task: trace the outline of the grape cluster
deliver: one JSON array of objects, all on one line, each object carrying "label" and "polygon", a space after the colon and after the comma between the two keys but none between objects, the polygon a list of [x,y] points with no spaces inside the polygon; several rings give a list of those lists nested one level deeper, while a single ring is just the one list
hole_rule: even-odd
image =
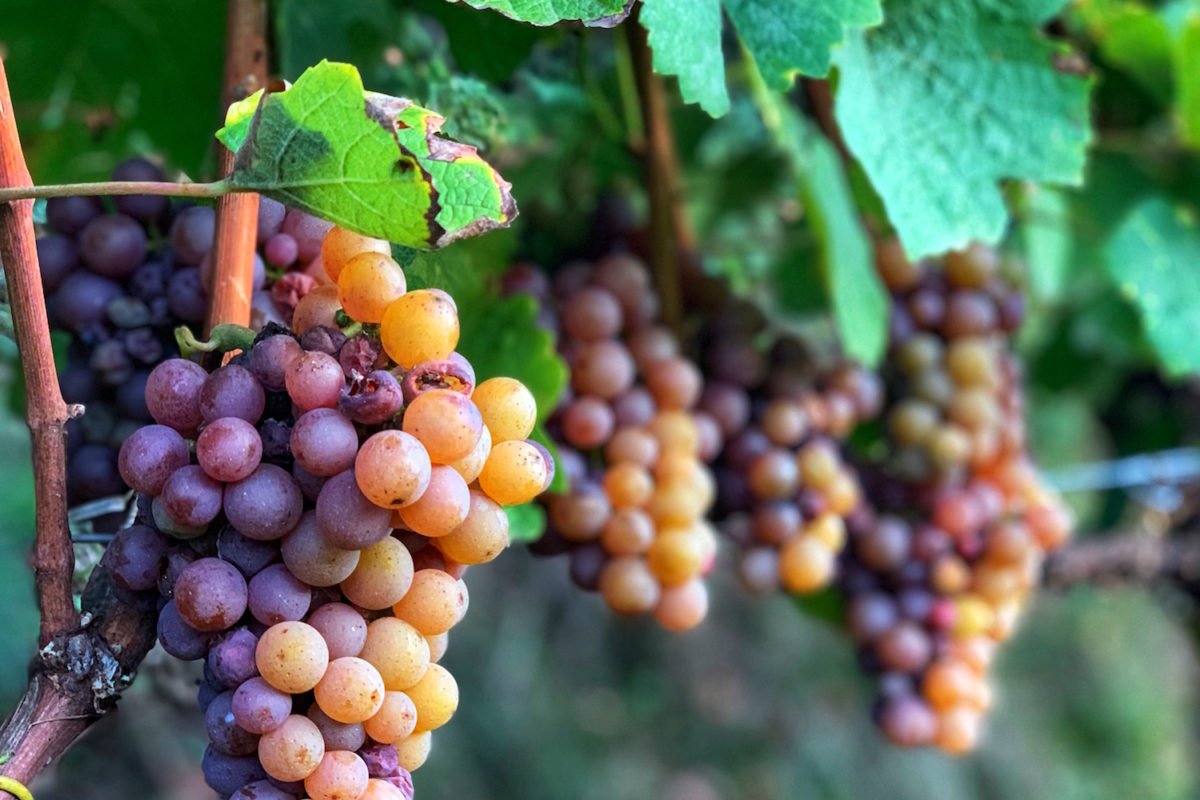
[{"label": "grape cluster", "polygon": [[406,292],[403,271],[382,250],[384,244],[334,228],[325,239],[323,261],[351,319],[369,326],[381,321],[378,339],[315,324],[300,335],[269,325],[250,348],[211,372],[178,357],[159,364],[147,378],[145,400],[155,423],[135,431],[120,448],[119,472],[141,496],[139,524],[116,534],[103,562],[122,590],[162,595],[157,637],[166,652],[185,660],[206,659],[199,697],[210,741],[202,765],[207,782],[217,793],[239,799],[309,797],[315,800],[392,800],[412,797],[411,773],[429,756],[432,731],[449,721],[458,706],[458,685],[440,662],[451,630],[468,608],[464,569],[493,560],[509,544],[505,504],[529,501],[549,484],[554,467],[545,450],[526,441],[538,413],[530,391],[514,379],[494,378],[476,385],[473,366],[457,352],[458,320],[453,299],[438,290]]},{"label": "grape cluster", "polygon": [[1070,518],[1060,500],[1041,483],[1026,452],[1018,363],[1008,347],[1008,335],[1021,323],[1022,296],[1001,274],[1001,261],[992,250],[978,246],[946,256],[940,264],[907,261],[895,243],[886,243],[878,253],[879,271],[892,295],[891,341],[885,379],[888,389],[887,430],[891,446],[878,474],[868,474],[868,492],[876,510],[860,507],[849,521],[850,542],[840,580],[847,597],[846,621],[868,671],[878,676],[881,695],[875,719],[890,740],[904,746],[935,745],[954,754],[971,749],[980,737],[983,715],[993,700],[986,672],[997,643],[1009,637],[1034,587],[1043,555],[1061,545],[1069,533]]},{"label": "grape cluster", "polygon": [[[51,198],[46,205],[47,225],[36,244],[51,324],[71,335],[66,364],[58,376],[65,401],[85,405],[89,413],[68,423],[69,494],[72,505],[124,492],[117,468],[117,449],[130,432],[151,419],[142,395],[150,370],[160,361],[177,353],[171,330],[178,319],[195,312],[196,275],[171,243],[176,234],[190,240],[206,211],[152,196],[122,196],[107,205],[96,197]],[[113,180],[163,180],[162,171],[149,161],[134,158],[117,166]],[[211,219],[207,232],[211,247]]]},{"label": "grape cluster", "polygon": [[530,293],[542,303],[544,324],[559,333],[559,349],[571,369],[571,387],[549,423],[549,432],[559,446],[560,462],[570,482],[569,492],[547,496],[548,530],[532,551],[543,555],[569,553],[571,579],[584,590],[598,591],[613,610],[623,614],[652,613],[663,627],[680,632],[698,625],[708,613],[708,592],[701,578],[713,567],[717,539],[705,516],[714,498],[714,480],[706,465],[722,445],[716,426],[693,412],[704,384],[698,368],[680,354],[675,335],[655,323],[659,304],[643,264],[629,255],[611,255],[593,264],[578,262],[558,271],[552,288],[545,274],[530,265],[515,266],[505,277],[505,291]]},{"label": "grape cluster", "polygon": [[783,334],[765,347],[760,343],[766,334],[766,322],[752,306],[734,302],[714,315],[698,340],[709,381],[699,402],[700,411],[713,421],[726,443],[715,466],[718,490],[716,513],[721,529],[739,545],[738,574],[745,586],[756,593],[782,589],[802,596],[829,587],[837,573],[837,562],[847,538],[845,518],[859,506],[862,496],[856,470],[844,459],[840,444],[859,424],[879,414],[884,399],[878,376],[850,363],[828,365],[798,338]]},{"label": "grape cluster", "polygon": [[[71,336],[66,365],[59,372],[60,385],[65,401],[84,405],[88,413],[68,423],[69,499],[72,505],[122,493],[126,488],[117,469],[117,453],[123,441],[140,425],[153,421],[143,396],[151,368],[179,352],[172,332],[177,325],[204,322],[212,276],[215,210],[156,195],[117,196],[107,203],[96,197],[53,198],[46,203],[47,226],[36,243],[51,323]],[[258,241],[267,259],[254,256],[254,299],[256,328],[269,321],[286,321],[299,296],[317,283],[306,274],[284,272],[301,264],[320,269],[319,250],[329,223],[262,197],[257,222]],[[144,158],[123,161],[111,174],[114,181],[163,181],[163,170]]]}]

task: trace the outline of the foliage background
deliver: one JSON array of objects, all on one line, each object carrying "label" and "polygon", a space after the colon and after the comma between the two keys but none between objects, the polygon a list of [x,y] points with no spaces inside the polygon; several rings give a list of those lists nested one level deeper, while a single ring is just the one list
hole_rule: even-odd
[{"label": "foliage background", "polygon": [[[534,560],[518,548],[472,575],[472,611],[455,631],[446,662],[462,688],[462,706],[417,778],[420,798],[542,798],[707,800],[711,798],[1187,798],[1199,795],[1193,601],[1165,592],[1084,589],[1040,598],[1000,662],[990,736],[977,754],[959,759],[887,748],[868,721],[869,692],[843,636],[779,598],[749,599],[725,579],[717,581],[715,613],[700,631],[676,638],[613,616],[567,584],[562,562]],[[1194,380],[1200,297],[1194,275],[1200,240],[1188,212],[1200,205],[1194,3],[1077,0],[1052,27],[1094,66],[1090,111],[1096,130],[1082,186],[1067,189],[1008,181],[1004,248],[1026,264],[1035,308],[1019,343],[1027,361],[1033,448],[1048,467],[1196,443],[1200,413]],[[363,0],[345,9],[319,0],[283,0],[274,4],[273,39],[279,72],[290,79],[323,57],[354,62],[371,89],[410,97],[448,116],[448,133],[479,146],[512,182],[523,213],[516,232],[457,247],[427,265],[484,325],[492,277],[518,255],[550,265],[600,248],[593,226],[602,197],[621,196],[636,213],[644,208],[637,162],[628,145],[640,132],[626,53],[619,32],[529,27],[441,0]],[[30,0],[12,0],[0,35],[36,180],[98,179],[130,152],[155,152],[196,178],[211,171],[223,24],[215,5],[178,2],[92,4],[65,29]],[[763,99],[728,28],[722,41],[729,113],[716,120],[672,94],[688,213],[701,237],[705,266],[769,307],[777,323],[829,336],[821,232],[806,206],[844,187],[872,225],[886,226],[883,208],[863,168],[820,159],[834,151],[798,111],[810,109],[803,90],[786,95],[789,140],[762,121]],[[195,671],[156,652],[115,716],[105,720],[33,787],[38,798],[208,798],[197,768],[205,736],[194,702]],[[14,401],[0,415],[0,604],[7,622],[0,633],[0,707],[9,707],[22,687],[37,628],[27,558],[33,534],[28,440]],[[1109,530],[1154,516],[1140,499],[1120,494],[1073,495],[1084,530]],[[14,351],[6,347],[0,396],[20,396]],[[853,285],[843,293],[841,310],[867,301]],[[518,324],[531,325],[532,314],[513,309]],[[495,350],[491,367],[514,354]]]}]

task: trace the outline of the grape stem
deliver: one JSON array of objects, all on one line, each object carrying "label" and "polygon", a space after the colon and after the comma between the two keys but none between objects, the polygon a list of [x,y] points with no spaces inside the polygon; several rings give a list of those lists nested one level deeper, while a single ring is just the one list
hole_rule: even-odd
[{"label": "grape stem", "polygon": [[0,204],[10,204],[19,201],[73,196],[120,195],[142,194],[202,198],[216,198],[238,190],[224,180],[205,183],[177,182],[121,181],[56,184],[33,186],[26,178],[25,185],[8,185],[0,189]]},{"label": "grape stem", "polygon": [[663,321],[678,334],[682,325],[682,290],[679,267],[681,254],[692,246],[692,237],[683,213],[678,164],[664,85],[661,79],[654,71],[647,33],[639,21],[640,10],[635,10],[633,18],[623,26],[626,31],[638,94],[645,137],[644,161],[646,185],[650,208],[649,231],[650,260],[656,286],[662,305],[661,312]]},{"label": "grape stem", "polygon": [[1080,585],[1103,587],[1143,585],[1158,582],[1172,582],[1193,593],[1200,592],[1200,532],[1179,532],[1172,536],[1152,535],[1147,533],[1088,536],[1052,555],[1045,561],[1042,583],[1050,589],[1063,590]]},{"label": "grape stem", "polygon": [[[227,192],[217,199],[212,285],[209,293],[210,301],[205,329],[209,331],[222,324],[249,325],[251,316],[259,195],[252,192]],[[225,109],[267,85],[267,0],[228,0],[225,59],[221,109]],[[222,174],[228,177],[233,167],[234,153],[221,146],[220,163]]]},{"label": "grape stem", "polygon": [[[76,628],[79,622],[72,595],[74,557],[70,539],[66,493],[65,425],[71,414],[60,392],[56,375],[47,314],[35,242],[31,201],[20,202],[0,204],[0,256],[6,281],[10,313],[25,380],[26,418],[32,440],[36,511],[36,542],[33,559],[41,618],[40,642],[44,646],[57,636]],[[23,187],[32,183],[19,141],[6,74],[0,62],[0,187]],[[20,188],[0,191],[24,191]]]}]

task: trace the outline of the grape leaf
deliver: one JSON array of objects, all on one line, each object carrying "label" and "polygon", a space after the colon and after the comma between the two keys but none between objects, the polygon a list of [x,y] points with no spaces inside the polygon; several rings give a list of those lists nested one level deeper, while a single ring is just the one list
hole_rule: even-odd
[{"label": "grape leaf", "polygon": [[757,63],[770,87],[785,92],[791,85],[796,72],[816,77],[826,76],[830,68],[832,48],[843,41],[847,27],[864,27],[878,24],[883,19],[880,0],[739,0],[724,0],[724,6],[741,38]]},{"label": "grape leaf", "polygon": [[1020,239],[1028,270],[1029,283],[1034,297],[1042,301],[1053,301],[1060,297],[1066,287],[1073,251],[1071,223],[1067,196],[1062,192],[1050,188],[1030,185],[1018,205]]},{"label": "grape leaf", "polygon": [[877,366],[884,353],[887,337],[887,296],[875,271],[869,239],[860,219],[838,155],[832,144],[778,95],[766,92],[759,100],[770,105],[766,109],[777,139],[789,157],[797,182],[801,200],[807,210],[811,227],[821,244],[821,261],[841,342],[847,355],[869,366]]},{"label": "grape leaf", "polygon": [[819,77],[829,73],[832,48],[843,41],[847,28],[876,25],[883,19],[879,0],[824,0],[815,4],[804,0],[644,0],[639,19],[648,32],[656,72],[677,76],[684,101],[696,103],[715,118],[729,111],[721,37],[721,8],[729,15],[739,35],[773,89],[788,90],[796,73]]},{"label": "grape leaf", "polygon": [[1144,328],[1161,364],[1169,375],[1178,376],[1200,372],[1200,316],[1194,312],[1200,305],[1200,228],[1195,219],[1160,197],[1146,200],[1139,204],[1117,229],[1105,250],[1106,263],[1110,276],[1138,309]]},{"label": "grape leaf", "polygon": [[644,0],[639,19],[648,32],[648,39],[653,55],[655,72],[677,76],[681,94],[685,102],[698,104],[713,117],[725,115],[731,107],[725,83],[725,71],[721,43],[722,16],[720,0]]},{"label": "grape leaf", "polygon": [[1002,179],[1026,179],[1065,184],[1080,184],[1091,131],[1088,121],[1089,80],[1055,68],[1063,51],[1033,30],[1063,4],[1061,0],[890,0],[885,25],[869,32],[852,32],[840,52],[836,114],[849,149],[860,162],[881,198],[908,254],[913,258],[964,246],[973,240],[996,242],[1004,231],[1008,215],[997,182]]},{"label": "grape leaf", "polygon": [[535,503],[526,503],[521,505],[504,507],[509,523],[509,542],[531,542],[540,539],[545,530],[546,520],[546,514],[542,507]]},{"label": "grape leaf", "polygon": [[407,100],[363,91],[360,75],[352,65],[324,61],[302,74],[291,88],[263,96],[261,92],[231,107],[217,138],[237,154],[228,181],[238,189],[256,191],[332,221],[346,228],[411,247],[432,249],[509,224],[517,213],[508,185],[472,148],[437,135],[445,119]]},{"label": "grape leaf", "polygon": [[1101,58],[1107,63],[1126,73],[1160,102],[1168,101],[1171,82],[1170,41],[1165,21],[1153,10],[1128,0],[1096,0],[1077,4],[1072,9],[1071,19],[1076,20],[1096,44]]},{"label": "grape leaf", "polygon": [[[581,21],[586,25],[598,27],[612,27],[618,24],[628,15],[633,0],[460,0],[476,9],[491,9],[517,20],[540,26],[550,25],[564,21]],[[455,3],[459,0],[448,0]]]},{"label": "grape leaf", "polygon": [[474,364],[479,381],[496,376],[506,376],[518,379],[528,387],[537,401],[539,421],[544,422],[555,409],[568,380],[568,370],[556,351],[554,334],[538,326],[536,300],[526,295],[514,295],[500,300],[493,298],[464,313],[460,306],[460,319],[462,327],[461,352]]},{"label": "grape leaf", "polygon": [[1193,3],[1176,2],[1163,12],[1172,34],[1171,52],[1175,78],[1175,105],[1178,125],[1184,142],[1194,148],[1200,148],[1200,7]]}]

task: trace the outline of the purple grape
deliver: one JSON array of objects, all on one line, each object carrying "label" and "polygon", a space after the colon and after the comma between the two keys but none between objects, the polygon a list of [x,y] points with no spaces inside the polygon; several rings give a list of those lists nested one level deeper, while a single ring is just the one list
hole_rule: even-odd
[{"label": "purple grape", "polygon": [[203,658],[209,648],[210,634],[199,631],[187,624],[179,613],[175,604],[172,600],[165,605],[159,613],[157,632],[159,641],[165,651],[176,658],[187,661]]},{"label": "purple grape", "polygon": [[106,384],[112,386],[118,386],[130,379],[134,372],[134,364],[128,355],[122,342],[116,339],[112,339],[96,344],[89,359],[89,368]]},{"label": "purple grape", "polygon": [[296,800],[297,795],[275,786],[268,780],[254,781],[241,788],[230,796],[229,800]]},{"label": "purple grape", "polygon": [[188,446],[178,432],[166,426],[155,424],[141,428],[128,438],[122,446],[119,455],[119,469],[122,480],[136,491],[147,494],[159,494],[172,474],[189,463],[190,457]]},{"label": "purple grape", "polygon": [[149,371],[137,371],[128,381],[117,387],[114,396],[114,407],[117,413],[127,421],[135,425],[139,425],[154,422],[145,401],[145,388],[148,381]]},{"label": "purple grape", "polygon": [[144,365],[152,366],[160,362],[164,353],[164,348],[162,342],[151,328],[141,327],[126,333],[122,340],[126,351],[134,360]]},{"label": "purple grape", "polygon": [[267,262],[277,267],[287,268],[296,262],[299,252],[298,244],[293,237],[285,233],[278,233],[273,235],[265,242],[264,253]]},{"label": "purple grape", "polygon": [[175,272],[169,281],[167,292],[167,301],[170,312],[183,322],[198,323],[204,321],[207,311],[207,293],[197,267],[186,267]]},{"label": "purple grape", "polygon": [[197,630],[215,632],[226,630],[237,622],[247,609],[247,585],[244,578],[236,568],[218,558],[208,557],[199,559],[186,567],[179,576],[174,586],[173,599],[177,611],[186,623]]},{"label": "purple grape", "polygon": [[373,778],[383,778],[393,774],[399,767],[399,763],[397,751],[394,745],[370,741],[357,752],[367,766],[369,776]]},{"label": "purple grape", "polygon": [[290,440],[292,428],[288,423],[273,419],[266,419],[257,427],[263,443],[263,461],[273,463],[290,465],[293,460],[290,447]]},{"label": "purple grape", "polygon": [[69,403],[87,404],[95,398],[99,389],[96,383],[94,374],[86,365],[71,363],[59,372],[58,378],[61,392],[65,401]]},{"label": "purple grape", "polygon": [[403,407],[404,397],[401,385],[391,373],[383,370],[378,370],[356,379],[348,386],[342,389],[338,402],[338,408],[347,417],[360,424],[369,425],[381,424],[394,417]]},{"label": "purple grape", "polygon": [[318,408],[303,414],[297,419],[290,436],[290,445],[295,460],[311,474],[323,477],[332,476],[349,468],[353,465],[358,449],[358,435],[352,422],[336,409]]},{"label": "purple grape", "polygon": [[162,298],[166,296],[172,273],[170,266],[161,261],[147,261],[140,266],[127,281],[127,286],[131,295],[147,303],[157,298]]},{"label": "purple grape", "polygon": [[315,326],[305,331],[300,340],[301,347],[307,351],[317,351],[336,357],[347,340],[345,335],[340,330],[326,326]]},{"label": "purple grape", "polygon": [[54,292],[65,278],[78,267],[80,259],[78,250],[73,240],[61,234],[49,234],[37,240],[36,245],[39,267],[45,292],[50,293]]},{"label": "purple grape", "polygon": [[347,378],[358,379],[372,371],[378,359],[381,349],[378,341],[365,334],[358,334],[345,341],[337,354],[338,360]]},{"label": "purple grape", "polygon": [[253,346],[249,355],[249,369],[266,389],[273,392],[283,391],[286,387],[285,378],[287,369],[294,359],[302,355],[303,351],[296,339],[286,334],[277,334],[263,339]]},{"label": "purple grape", "polygon": [[315,217],[296,209],[288,209],[281,226],[282,232],[287,234],[295,240],[298,248],[298,260],[304,263],[309,263],[320,255],[322,244],[326,235],[333,226],[331,222]]},{"label": "purple grape", "polygon": [[235,722],[243,729],[253,733],[263,734],[275,729],[291,714],[293,704],[291,695],[276,689],[260,676],[249,679],[239,686],[233,695],[231,707]]},{"label": "purple grape", "polygon": [[71,197],[52,198],[47,201],[46,212],[48,223],[56,232],[67,235],[76,235],[85,228],[87,224],[104,213],[104,206],[98,197],[90,196],[69,196]]},{"label": "purple grape", "polygon": [[215,213],[212,208],[201,206],[192,206],[181,212],[175,219],[171,228],[171,240],[177,257],[180,263],[188,265],[198,265],[205,255],[213,249],[215,226]]},{"label": "purple grape", "polygon": [[403,800],[414,800],[414,787],[411,773],[403,767],[397,767],[396,771],[383,779],[400,789]]},{"label": "purple grape", "polygon": [[244,536],[232,527],[226,527],[220,533],[217,540],[218,552],[221,558],[237,567],[246,578],[250,578],[279,558],[279,548],[271,542],[254,540]]},{"label": "purple grape", "polygon": [[246,628],[238,628],[225,635],[220,641],[214,644],[207,657],[207,667],[218,682],[233,690],[250,679],[258,675],[255,652],[258,638]]},{"label": "purple grape", "polygon": [[163,362],[152,370],[146,384],[146,403],[155,421],[172,428],[184,435],[191,435],[203,420],[199,407],[199,396],[208,374],[198,364],[179,358],[175,358]]},{"label": "purple grape", "polygon": [[107,446],[95,444],[83,444],[75,453],[68,465],[68,490],[73,499],[85,501],[119,494],[125,490],[118,468],[117,453]]},{"label": "purple grape", "polygon": [[161,499],[165,512],[178,525],[195,528],[207,526],[222,510],[223,486],[208,476],[201,467],[188,464],[176,470],[165,482],[161,491]]},{"label": "purple grape", "polygon": [[224,497],[224,511],[231,525],[248,538],[264,541],[282,538],[297,524],[303,510],[303,497],[300,487],[288,472],[278,466],[270,464],[261,464],[249,476],[226,487]]},{"label": "purple grape", "polygon": [[169,544],[162,535],[148,526],[136,525],[116,533],[106,549],[101,562],[117,585],[128,591],[140,592],[155,588]]},{"label": "purple grape", "polygon": [[[123,195],[114,197],[114,203],[119,211],[143,222],[148,222],[161,218],[168,209],[170,202],[169,198],[161,195]],[[160,182],[164,180],[164,174],[158,166],[144,158],[130,158],[118,165],[112,173],[112,180],[123,182]]]},{"label": "purple grape", "polygon": [[297,484],[300,488],[305,498],[315,503],[327,479],[314,475],[306,470],[298,463],[294,463],[292,467],[292,474]]},{"label": "purple grape", "polygon": [[318,727],[325,741],[327,752],[337,750],[356,751],[363,746],[366,740],[364,729],[362,723],[342,723],[332,719],[315,703],[307,710],[307,717]]},{"label": "purple grape", "polygon": [[259,466],[262,455],[262,442],[256,429],[249,422],[237,417],[223,417],[209,423],[196,439],[196,453],[197,461],[207,474],[215,480],[225,482],[239,481],[247,477]]},{"label": "purple grape", "polygon": [[245,756],[255,752],[259,736],[241,728],[236,724],[232,710],[233,691],[225,691],[215,697],[205,711],[205,722],[206,732],[214,749],[223,754],[231,756]]},{"label": "purple grape", "polygon": [[108,278],[119,279],[129,277],[144,260],[147,241],[145,231],[137,221],[123,214],[101,216],[89,223],[80,234],[80,254],[87,267],[97,274]]},{"label": "purple grape", "polygon": [[252,578],[249,583],[249,606],[251,613],[257,620],[265,625],[272,625],[282,622],[302,619],[307,612],[311,602],[311,593],[309,587],[297,579],[283,564],[275,564],[265,568]]},{"label": "purple grape", "polygon": [[360,550],[382,540],[390,534],[391,512],[372,503],[360,490],[353,470],[349,469],[329,479],[322,488],[316,502],[316,515],[322,535],[329,544],[342,549]]},{"label": "purple grape", "polygon": [[287,209],[285,205],[273,199],[264,196],[259,199],[257,222],[257,243],[260,247],[264,245],[270,237],[278,233],[282,225]]},{"label": "purple grape", "polygon": [[123,295],[120,285],[108,279],[86,272],[73,272],[62,281],[55,295],[55,314],[58,321],[67,328],[78,333],[91,326],[103,325],[108,322],[107,308],[109,303]]},{"label": "purple grape", "polygon": [[208,745],[202,759],[201,766],[205,781],[210,788],[220,795],[225,796],[231,795],[248,784],[267,779],[257,756],[232,756],[221,753],[212,745]]},{"label": "purple grape", "polygon": [[210,685],[207,681],[201,681],[198,686],[197,693],[197,705],[201,713],[205,713],[212,702],[223,690],[222,688]]},{"label": "purple grape", "polygon": [[502,280],[502,293],[506,296],[519,293],[523,293],[543,301],[550,298],[550,283],[545,271],[537,265],[530,263],[519,263],[509,268]]},{"label": "purple grape", "polygon": [[254,425],[261,418],[265,405],[265,395],[262,386],[249,370],[241,366],[229,364],[208,375],[201,391],[199,402],[200,413],[206,423],[224,417],[238,417]]},{"label": "purple grape", "polygon": [[195,551],[183,545],[175,545],[168,550],[165,561],[163,563],[158,582],[158,590],[161,595],[168,598],[172,596],[177,579],[184,569],[199,558]]}]

